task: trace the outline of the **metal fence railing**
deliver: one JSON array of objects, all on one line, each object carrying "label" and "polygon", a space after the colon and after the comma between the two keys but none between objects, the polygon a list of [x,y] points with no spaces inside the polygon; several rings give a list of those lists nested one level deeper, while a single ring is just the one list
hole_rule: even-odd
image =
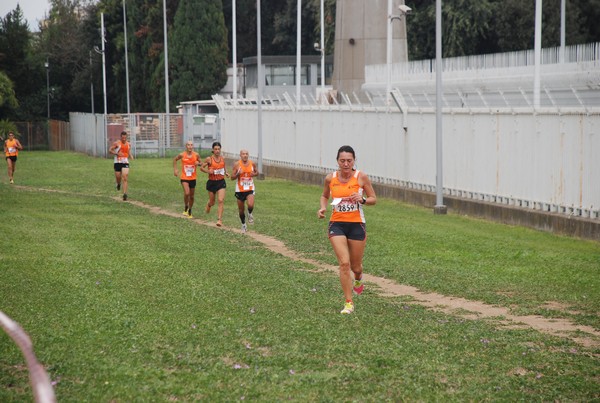
[{"label": "metal fence railing", "polygon": [[100,157],[107,157],[110,145],[119,139],[121,131],[127,131],[132,146],[134,155],[141,155],[164,157],[174,150],[181,150],[184,145],[183,118],[180,114],[148,113],[122,114],[111,114],[107,115],[83,113],[70,113],[71,129],[71,144],[72,150]]}]

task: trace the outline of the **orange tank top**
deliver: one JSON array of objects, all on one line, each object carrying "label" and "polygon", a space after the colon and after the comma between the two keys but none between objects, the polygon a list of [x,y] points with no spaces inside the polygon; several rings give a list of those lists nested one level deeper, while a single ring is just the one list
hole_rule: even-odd
[{"label": "orange tank top", "polygon": [[213,156],[212,157],[211,155],[210,160],[209,168],[212,168],[214,172],[213,174],[209,174],[209,180],[220,180],[224,179],[225,175],[225,161],[223,157],[221,155],[221,158],[219,162],[216,161]]},{"label": "orange tank top", "polygon": [[6,156],[18,156],[17,140],[11,140],[9,139],[5,141],[6,149]]},{"label": "orange tank top", "polygon": [[200,157],[198,153],[194,152],[189,156],[187,152],[183,152],[181,162],[182,160],[182,169],[180,179],[185,180],[197,180],[196,162],[200,161]]},{"label": "orange tank top", "polygon": [[235,192],[249,192],[254,190],[253,178],[251,175],[254,170],[252,161],[248,161],[248,165],[244,166],[241,160],[238,163],[241,172],[237,179]]},{"label": "orange tank top", "polygon": [[117,163],[128,163],[128,157],[130,153],[130,143],[128,142],[124,143],[124,144],[120,142],[119,146],[117,149],[117,154],[115,155],[114,162]]},{"label": "orange tank top", "polygon": [[338,174],[338,170],[334,172],[329,186],[331,196],[333,200],[332,204],[333,208],[330,220],[332,222],[350,222],[365,223],[365,220],[361,203],[354,202],[348,197],[354,192],[361,194],[363,193],[363,189],[358,182],[358,176],[360,171],[356,170],[353,176],[346,183],[342,183],[339,179]]}]

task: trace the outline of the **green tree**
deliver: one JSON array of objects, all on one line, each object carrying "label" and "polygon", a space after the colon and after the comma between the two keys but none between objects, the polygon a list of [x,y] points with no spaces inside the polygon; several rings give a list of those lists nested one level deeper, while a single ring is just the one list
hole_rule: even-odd
[{"label": "green tree", "polygon": [[50,0],[51,7],[47,24],[41,26],[40,39],[36,49],[37,57],[43,60],[47,60],[49,65],[50,91],[50,102],[51,118],[68,119],[68,113],[75,111],[87,111],[86,103],[81,101],[88,99],[89,91],[83,91],[77,79],[89,64],[89,55],[90,45],[86,40],[84,25],[85,17],[89,10],[80,0]]},{"label": "green tree", "polygon": [[[535,12],[535,1],[509,0],[445,0],[442,4],[442,40],[443,56],[447,57],[526,50],[534,48]],[[406,4],[413,8],[413,13],[407,17],[407,28],[409,59],[414,60],[435,58],[435,0],[408,0]],[[600,26],[597,22],[600,18],[600,0],[568,0],[566,4],[566,44],[570,45],[600,41]],[[542,47],[558,46],[560,42],[560,0],[544,0],[543,5],[542,30]]]},{"label": "green tree", "polygon": [[5,73],[0,71],[0,107],[6,106],[14,109],[14,108],[18,107],[18,102],[13,88],[13,84],[9,77]]},{"label": "green tree", "polygon": [[181,0],[174,21],[174,27],[170,35],[170,48],[169,58],[172,83],[170,90],[171,100],[178,102],[209,98],[227,83],[227,61],[228,57],[227,34],[224,20],[221,0]]},{"label": "green tree", "polygon": [[[497,2],[502,11],[492,23],[490,28],[492,33],[491,40],[498,47],[493,51],[502,52],[533,49],[535,36],[535,3],[515,0],[507,0],[501,3]],[[590,28],[598,24],[585,24],[586,19],[582,12],[585,8],[580,2],[571,0],[566,2],[566,27],[565,40],[567,45],[572,45],[600,40],[598,36],[594,37]],[[552,47],[560,45],[560,0],[545,0],[543,4],[542,27],[542,47]],[[600,18],[600,11],[588,11],[597,18]]]},{"label": "green tree", "polygon": [[[164,41],[163,0],[140,0],[126,3],[127,21],[130,100],[132,112],[148,112],[164,110],[164,89]],[[126,110],[126,85],[125,44],[122,8],[122,0],[102,0],[100,6],[105,12],[105,24],[110,43],[108,51],[111,55],[109,67],[111,84],[109,92],[112,98],[114,111],[122,112]],[[168,32],[173,28],[173,19],[179,4],[179,0],[166,0],[166,9]],[[169,42],[169,53],[172,45]]]},{"label": "green tree", "polygon": [[[484,43],[490,30],[490,22],[497,12],[494,0],[455,0],[453,1],[443,1],[442,6],[442,52],[444,57],[470,55],[486,52],[479,44]],[[409,59],[413,60],[430,59],[435,58],[436,18],[436,0],[415,0],[408,5],[413,9],[413,13],[405,17],[407,26],[407,35]]]},{"label": "green tree", "polygon": [[35,115],[34,111],[23,107],[29,104],[31,99],[43,84],[41,72],[44,64],[36,64],[36,60],[32,56],[31,47],[32,37],[19,4],[17,7],[0,20],[0,71],[4,71],[13,84],[14,96],[20,101],[21,107],[17,108],[15,103],[6,104],[0,111],[4,115],[16,120],[28,119]]}]

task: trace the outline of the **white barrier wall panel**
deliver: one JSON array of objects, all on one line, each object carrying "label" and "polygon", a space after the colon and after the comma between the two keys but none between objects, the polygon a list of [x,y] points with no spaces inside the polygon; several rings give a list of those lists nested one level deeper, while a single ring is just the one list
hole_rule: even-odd
[{"label": "white barrier wall panel", "polygon": [[[600,202],[600,113],[581,113],[553,111],[497,110],[462,110],[445,110],[443,118],[443,183],[445,191],[470,197],[554,211],[578,208],[597,212]],[[366,108],[344,105],[333,108],[263,109],[263,159],[301,169],[331,170],[336,168],[335,157],[340,145],[350,144],[357,152],[357,167],[364,170],[377,182],[398,184],[431,191],[435,191],[436,159],[436,120],[433,108],[409,109],[405,122],[402,113],[384,108]],[[230,153],[237,153],[240,148],[248,148],[254,157],[258,151],[256,110],[225,108],[221,112],[223,149]]]}]

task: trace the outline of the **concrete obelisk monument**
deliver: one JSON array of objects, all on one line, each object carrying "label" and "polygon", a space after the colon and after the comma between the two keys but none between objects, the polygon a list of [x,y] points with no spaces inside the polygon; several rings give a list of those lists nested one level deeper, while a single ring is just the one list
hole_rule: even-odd
[{"label": "concrete obelisk monument", "polygon": [[[336,24],[334,58],[333,87],[336,91],[350,94],[354,92],[359,93],[362,85],[365,81],[365,66],[373,64],[387,64],[387,34],[388,24],[391,24],[392,34],[392,54],[391,63],[397,63],[403,61],[407,61],[406,18],[391,18],[388,12],[388,0],[337,0],[336,7]],[[404,4],[404,0],[392,0],[392,16],[399,14],[398,5]]]}]

